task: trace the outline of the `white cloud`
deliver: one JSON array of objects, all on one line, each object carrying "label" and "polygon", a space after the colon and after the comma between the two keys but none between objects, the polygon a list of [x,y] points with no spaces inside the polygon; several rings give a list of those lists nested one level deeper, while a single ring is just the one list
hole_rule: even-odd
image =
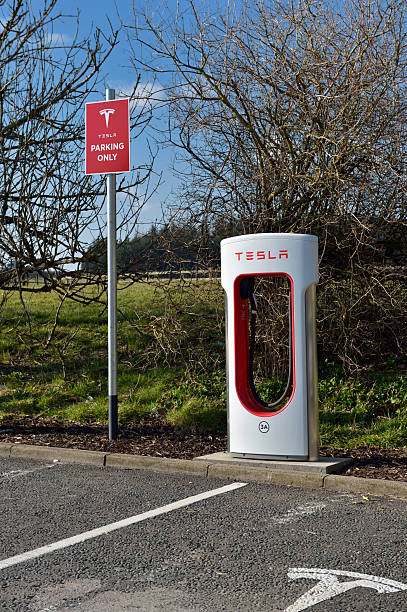
[{"label": "white cloud", "polygon": [[53,32],[51,33],[47,33],[45,37],[44,42],[52,46],[63,46],[70,45],[73,41],[72,37],[69,36],[60,32]]},{"label": "white cloud", "polygon": [[166,101],[167,96],[165,88],[159,82],[150,82],[132,82],[128,83],[120,82],[114,82],[110,84],[110,87],[115,89],[117,97],[127,97],[131,98],[131,106],[133,109],[138,108],[142,108],[146,106],[156,106]]}]

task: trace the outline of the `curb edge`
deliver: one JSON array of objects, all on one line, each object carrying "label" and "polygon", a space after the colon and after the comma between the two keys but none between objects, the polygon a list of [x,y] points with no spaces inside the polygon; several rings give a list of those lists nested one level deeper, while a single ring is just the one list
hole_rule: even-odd
[{"label": "curb edge", "polygon": [[114,467],[124,469],[138,469],[153,470],[163,473],[185,473],[199,475],[209,478],[228,478],[232,480],[238,480],[304,488],[320,488],[336,491],[344,491],[352,493],[392,497],[407,500],[407,482],[378,479],[372,479],[330,474],[324,475],[312,473],[291,472],[261,467],[211,463],[210,461],[199,461],[115,453],[58,447],[18,444],[0,442],[0,456],[14,458],[52,459],[68,463],[98,465],[105,468]]}]

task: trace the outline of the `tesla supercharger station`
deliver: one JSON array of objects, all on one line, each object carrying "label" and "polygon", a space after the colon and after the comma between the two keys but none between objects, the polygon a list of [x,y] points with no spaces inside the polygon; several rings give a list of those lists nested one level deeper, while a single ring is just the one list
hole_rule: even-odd
[{"label": "tesla supercharger station", "polygon": [[[318,241],[316,236],[296,234],[269,234],[246,235],[228,238],[221,242],[221,278],[226,297],[226,321],[228,408],[228,450],[232,456],[249,458],[291,460],[318,460],[317,367],[315,320],[316,286],[318,279]],[[288,379],[285,393],[275,402],[267,404],[258,393],[253,376],[253,356],[256,340],[253,330],[256,314],[256,284],[272,277],[286,279],[289,299],[288,314]]]}]

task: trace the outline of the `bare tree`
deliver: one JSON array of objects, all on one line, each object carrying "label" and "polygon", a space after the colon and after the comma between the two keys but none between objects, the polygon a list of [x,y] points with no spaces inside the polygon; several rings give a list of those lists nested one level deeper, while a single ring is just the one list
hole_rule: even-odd
[{"label": "bare tree", "polygon": [[[36,291],[58,291],[61,295],[87,299],[79,290],[84,281],[80,266],[96,254],[88,246],[95,241],[102,243],[105,230],[103,210],[105,193],[105,178],[84,176],[84,104],[89,94],[97,90],[102,68],[118,40],[119,32],[108,23],[106,31],[96,29],[86,40],[79,37],[79,14],[76,19],[77,33],[69,40],[61,33],[62,21],[57,0],[44,0],[43,8],[36,14],[28,0],[0,0],[1,19],[0,33],[0,286],[3,290]],[[119,228],[127,235],[136,224],[140,210],[146,200],[152,172],[152,159],[118,180]],[[137,85],[132,94],[131,134],[136,137],[148,123],[151,111],[137,98]],[[42,280],[38,285],[24,283],[27,277],[35,275]],[[102,281],[93,277],[85,282]]]},{"label": "bare tree", "polygon": [[400,0],[347,0],[342,3],[313,0],[275,0],[230,4],[214,14],[193,0],[172,11],[167,7],[139,15],[129,30],[131,38],[144,46],[144,55],[133,56],[135,66],[155,74],[158,81],[163,83],[162,100],[169,112],[169,141],[179,149],[181,162],[178,169],[184,181],[177,218],[202,228],[202,232],[254,232],[311,232],[319,235],[321,248],[320,335],[324,355],[337,354],[348,367],[360,367],[406,348],[405,266],[407,262],[406,210],[407,6]]}]

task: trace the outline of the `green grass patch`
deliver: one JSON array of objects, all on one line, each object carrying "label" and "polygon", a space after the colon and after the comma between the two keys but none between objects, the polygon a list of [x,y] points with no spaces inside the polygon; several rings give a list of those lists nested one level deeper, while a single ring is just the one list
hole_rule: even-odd
[{"label": "green grass patch", "polygon": [[356,448],[360,446],[389,448],[407,445],[407,376],[405,372],[406,359],[401,355],[395,364],[392,359],[381,373],[364,381],[347,377],[339,370],[321,379],[319,385],[320,425],[321,444],[339,447]]},{"label": "green grass patch", "polygon": [[[198,286],[181,290],[175,281],[163,287],[139,283],[118,292],[118,344],[119,361],[118,378],[120,423],[128,423],[159,413],[175,426],[201,430],[226,431],[226,390],[224,364],[225,360],[222,320],[223,296],[220,287],[203,281]],[[9,296],[0,311],[0,418],[10,415],[37,415],[69,421],[107,422],[108,413],[107,386],[107,315],[105,303],[80,304],[70,300],[64,301],[57,326],[53,326],[60,299],[56,294],[27,295],[23,305],[16,294]],[[340,369],[322,364],[319,386],[321,444],[339,448],[365,446],[386,448],[407,445],[407,357],[400,356],[389,360],[387,367],[363,380],[346,376]],[[270,401],[282,392],[283,384],[278,379],[260,383],[259,390],[265,400]],[[168,340],[167,331],[172,331],[172,341]]]}]

